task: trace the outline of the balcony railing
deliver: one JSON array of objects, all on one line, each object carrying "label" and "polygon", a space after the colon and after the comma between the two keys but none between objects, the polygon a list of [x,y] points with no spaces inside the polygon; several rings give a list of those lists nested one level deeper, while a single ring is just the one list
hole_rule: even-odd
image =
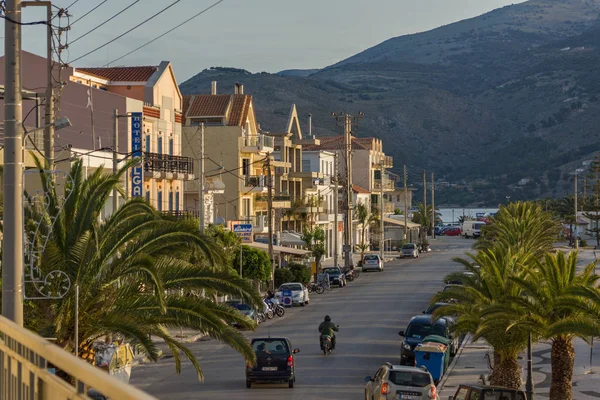
[{"label": "balcony railing", "polygon": [[193,174],[193,159],[189,157],[177,156],[154,153],[144,152],[144,167],[146,172],[157,172],[189,174]]},{"label": "balcony railing", "polygon": [[[392,191],[395,189],[395,182],[387,179],[384,179],[383,184],[383,190]],[[374,189],[376,190],[380,190],[382,185],[381,180],[376,180],[374,183]]]},{"label": "balcony railing", "polygon": [[257,135],[249,136],[244,136],[240,138],[240,144],[243,151],[251,152],[252,151],[267,151],[272,152],[274,148],[274,138],[270,136],[266,136],[262,134]]},{"label": "balcony railing", "polygon": [[258,188],[266,188],[267,186],[267,176],[261,175],[257,175],[253,176],[245,176],[245,186],[249,188],[253,187]]},{"label": "balcony railing", "polygon": [[[99,369],[72,355],[56,345],[0,316],[0,399],[31,399],[80,400],[89,399],[88,392],[91,388],[100,393],[106,398],[128,400],[155,400],[155,398],[132,386],[126,384]],[[50,370],[50,364],[56,369],[64,372],[73,378],[74,384],[59,377]]]},{"label": "balcony railing", "polygon": [[200,215],[199,211],[197,210],[180,210],[178,211],[163,211],[162,213],[165,215],[178,219],[198,219]]}]

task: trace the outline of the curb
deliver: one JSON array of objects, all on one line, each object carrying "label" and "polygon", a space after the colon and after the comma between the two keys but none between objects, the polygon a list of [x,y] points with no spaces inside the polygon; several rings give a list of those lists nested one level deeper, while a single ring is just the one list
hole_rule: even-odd
[{"label": "curb", "polygon": [[468,343],[472,340],[472,334],[468,334],[464,337],[459,349],[437,387],[437,390],[441,392],[442,391],[447,380],[451,374],[461,356],[464,349]]}]

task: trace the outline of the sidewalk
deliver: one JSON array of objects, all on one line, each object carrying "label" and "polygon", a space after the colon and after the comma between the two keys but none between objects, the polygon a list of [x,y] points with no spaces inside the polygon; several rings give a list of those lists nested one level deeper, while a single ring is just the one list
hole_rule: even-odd
[{"label": "sidewalk", "polygon": [[[485,357],[486,353],[492,350],[483,340],[472,343],[468,335],[463,346],[448,370],[447,375],[439,385],[440,399],[446,399],[454,394],[460,384],[481,384],[480,375],[488,376],[489,372],[487,361]],[[600,398],[600,342],[594,342],[592,361],[592,370],[590,374],[590,346],[580,339],[576,339],[574,345],[576,354],[573,378],[573,398],[579,400],[596,400]],[[537,343],[533,349],[533,376],[536,399],[547,399],[550,386],[551,376],[550,354],[551,348],[550,343]],[[522,373],[523,384],[525,384],[526,376],[526,353],[523,353],[519,361]]]}]

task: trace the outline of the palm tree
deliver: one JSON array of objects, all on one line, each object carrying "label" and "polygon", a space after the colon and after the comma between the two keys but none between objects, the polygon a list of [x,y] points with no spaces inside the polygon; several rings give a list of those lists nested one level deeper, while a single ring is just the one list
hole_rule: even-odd
[{"label": "palm tree", "polygon": [[524,326],[540,338],[552,340],[551,356],[552,374],[550,390],[550,399],[568,400],[572,398],[572,381],[575,353],[573,346],[573,339],[578,336],[585,339],[598,325],[591,316],[585,314],[580,308],[581,300],[572,295],[578,291],[593,290],[598,277],[593,272],[595,263],[591,263],[578,274],[577,269],[578,253],[573,251],[566,256],[562,251],[555,254],[548,254],[540,261],[536,261],[536,267],[529,270],[527,276],[511,277],[524,291],[524,296],[514,298],[490,314],[490,318],[507,318],[513,320],[513,326],[517,327]]},{"label": "palm tree", "polygon": [[484,228],[484,235],[475,245],[475,249],[489,249],[500,243],[504,246],[526,253],[535,258],[543,256],[551,249],[560,229],[559,224],[553,219],[551,214],[544,211],[543,206],[535,202],[522,202],[518,201],[501,207],[496,215],[491,218],[491,223]]},{"label": "palm tree", "polygon": [[[254,354],[246,339],[227,323],[234,322],[252,329],[255,325],[235,310],[201,295],[205,290],[238,296],[256,307],[261,301],[259,294],[233,271],[227,268],[211,269],[216,265],[221,265],[226,258],[212,239],[199,233],[197,220],[167,220],[140,197],[128,200],[115,213],[105,220],[98,219],[112,190],[118,187],[120,179],[131,165],[126,165],[116,174],[106,174],[100,168],[84,179],[82,161],[76,161],[72,166],[62,195],[58,194],[52,180],[43,172],[39,173],[46,197],[37,202],[31,198],[26,207],[26,237],[30,249],[42,255],[37,259],[30,254],[27,258],[27,275],[45,276],[52,271],[59,271],[70,280],[71,289],[59,298],[32,302],[26,320],[30,328],[45,337],[55,337],[57,345],[73,352],[74,346],[74,284],[79,286],[79,356],[85,356],[92,343],[103,337],[122,339],[129,342],[154,361],[158,358],[158,350],[150,336],[162,338],[173,354],[177,372],[181,369],[181,354],[190,360],[201,380],[202,373],[198,360],[186,346],[172,338],[168,328],[187,328],[200,331],[229,345],[239,352],[250,362],[254,361]],[[192,264],[190,260],[193,253],[203,254],[201,260]],[[53,287],[30,288],[25,290],[53,291]],[[44,169],[36,159],[39,170]],[[39,275],[31,267],[39,269]]]},{"label": "palm tree", "polygon": [[367,227],[371,226],[379,221],[378,212],[371,212],[365,204],[359,203],[356,207],[356,218],[361,227],[361,242],[357,246],[361,253],[361,263],[364,257],[364,254],[369,247],[369,243],[366,239],[366,231]]},{"label": "palm tree", "polygon": [[455,300],[455,303],[448,306],[441,307],[434,312],[435,319],[446,315],[458,315],[455,327],[456,333],[473,333],[474,339],[483,338],[494,350],[494,366],[490,384],[520,389],[521,383],[520,367],[517,360],[520,353],[526,347],[528,336],[528,330],[520,327],[513,329],[510,333],[506,332],[510,326],[510,321],[506,318],[485,318],[489,308],[504,303],[506,298],[518,297],[522,289],[509,277],[523,275],[522,257],[514,253],[508,248],[497,248],[493,250],[483,250],[476,254],[468,254],[469,259],[456,258],[454,261],[463,265],[466,272],[470,272],[472,276],[466,276],[462,273],[448,274],[447,280],[454,278],[459,274],[463,282],[463,286],[457,286],[439,293],[435,296],[431,303]]}]

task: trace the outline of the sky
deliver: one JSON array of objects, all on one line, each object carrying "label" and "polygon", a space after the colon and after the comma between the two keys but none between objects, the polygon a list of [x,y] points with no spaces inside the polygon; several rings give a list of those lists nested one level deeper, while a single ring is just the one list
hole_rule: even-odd
[{"label": "sky", "polygon": [[[206,68],[216,66],[243,68],[253,72],[276,72],[286,69],[321,68],[335,63],[392,37],[424,31],[484,13],[523,0],[248,0],[223,0],[220,4],[164,37],[112,65],[157,65],[164,60],[172,61],[178,81],[182,82]],[[213,0],[180,0],[176,4],[149,22],[103,48],[73,63],[74,67],[103,66],[168,30],[217,1]],[[103,26],[69,46],[64,58],[71,61],[116,37],[176,0],[138,0],[133,6]],[[70,9],[72,25],[68,35],[69,43],[137,0],[79,0]],[[23,49],[41,55],[46,53],[45,26],[23,26]],[[23,10],[23,22],[43,20],[46,12],[41,8],[28,7]],[[76,0],[55,0],[55,4],[66,7]],[[81,19],[76,20],[98,5],[97,9]],[[3,54],[3,42],[0,47]]]}]

